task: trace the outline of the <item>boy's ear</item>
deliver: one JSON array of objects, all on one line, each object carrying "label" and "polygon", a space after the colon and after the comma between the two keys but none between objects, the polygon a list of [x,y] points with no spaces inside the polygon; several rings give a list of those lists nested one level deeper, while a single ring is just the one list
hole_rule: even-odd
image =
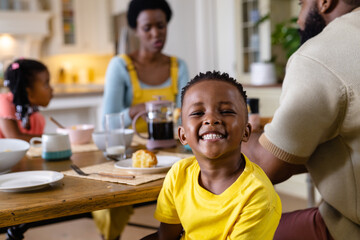
[{"label": "boy's ear", "polygon": [[184,145],[185,145],[189,144],[187,143],[185,131],[183,127],[181,126],[179,126],[178,129],[178,134],[180,142]]},{"label": "boy's ear", "polygon": [[249,140],[251,133],[252,127],[250,123],[247,123],[245,127],[242,140],[243,142],[247,142]]}]

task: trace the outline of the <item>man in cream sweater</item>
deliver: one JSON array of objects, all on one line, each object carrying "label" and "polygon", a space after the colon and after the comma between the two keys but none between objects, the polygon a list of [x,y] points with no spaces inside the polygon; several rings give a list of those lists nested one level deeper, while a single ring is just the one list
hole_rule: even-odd
[{"label": "man in cream sweater", "polygon": [[309,172],[323,199],[318,208],[307,209],[283,214],[274,239],[347,239],[360,239],[360,0],[300,0],[301,9],[298,22],[301,32],[303,45],[288,61],[280,102],[280,106],[275,113],[272,122],[265,126],[264,133],[253,134],[249,142],[243,145],[242,151],[251,159],[262,167],[274,184],[284,181],[294,174],[305,172]]}]

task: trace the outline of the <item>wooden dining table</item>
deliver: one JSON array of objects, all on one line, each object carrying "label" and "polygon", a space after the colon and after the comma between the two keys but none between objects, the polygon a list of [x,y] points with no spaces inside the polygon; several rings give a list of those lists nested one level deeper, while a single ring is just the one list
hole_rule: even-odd
[{"label": "wooden dining table", "polygon": [[[111,208],[122,206],[155,201],[162,187],[163,179],[139,185],[134,186],[123,184],[87,179],[65,175],[62,180],[45,188],[27,192],[0,192],[0,228],[50,219],[73,215],[90,212],[96,210]],[[109,161],[101,151],[74,153],[69,160],[58,161],[46,161],[41,158],[32,158],[24,157],[12,170],[12,172],[37,170],[50,170],[60,172],[70,170],[70,165],[73,163],[81,167],[93,165]],[[166,151],[175,153],[187,151],[181,144],[174,148],[166,149]],[[136,149],[128,149],[128,152]],[[138,148],[145,148],[139,145]]]}]

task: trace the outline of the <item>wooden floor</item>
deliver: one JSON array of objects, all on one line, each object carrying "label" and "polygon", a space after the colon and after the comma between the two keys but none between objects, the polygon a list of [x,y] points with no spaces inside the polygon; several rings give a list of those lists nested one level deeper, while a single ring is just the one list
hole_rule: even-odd
[{"label": "wooden floor", "polygon": [[[92,220],[91,219],[83,218],[84,219],[75,220],[29,229],[25,234],[25,240],[102,240]],[[150,205],[136,208],[135,211],[130,220],[131,223],[148,225],[157,227],[160,223],[152,217],[155,209],[155,205]],[[282,194],[279,194],[283,207],[283,212],[306,208],[307,203],[305,200]],[[142,238],[142,237],[154,232],[154,230],[133,226],[127,226],[123,232],[121,240],[136,240]],[[0,240],[5,240],[6,236],[3,234],[0,235]]]}]

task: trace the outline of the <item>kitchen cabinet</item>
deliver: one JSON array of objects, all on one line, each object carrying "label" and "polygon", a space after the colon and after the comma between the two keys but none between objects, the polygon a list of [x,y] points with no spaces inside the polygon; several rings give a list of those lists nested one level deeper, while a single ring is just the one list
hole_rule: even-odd
[{"label": "kitchen cabinet", "polygon": [[[8,10],[0,9],[0,58],[1,64],[4,64],[4,67],[15,58],[22,57],[26,57],[38,59],[41,54],[41,47],[44,40],[49,34],[50,31],[49,26],[49,21],[51,17],[51,13],[49,11],[41,10],[37,10],[31,11],[26,9],[18,10]],[[1,68],[0,72],[4,70]]]},{"label": "kitchen cabinet", "polygon": [[113,54],[114,50],[114,43],[112,34],[111,1],[107,0],[50,0],[50,9],[53,15],[51,26],[52,29],[51,36],[47,41],[44,50],[44,55],[69,54]]}]

